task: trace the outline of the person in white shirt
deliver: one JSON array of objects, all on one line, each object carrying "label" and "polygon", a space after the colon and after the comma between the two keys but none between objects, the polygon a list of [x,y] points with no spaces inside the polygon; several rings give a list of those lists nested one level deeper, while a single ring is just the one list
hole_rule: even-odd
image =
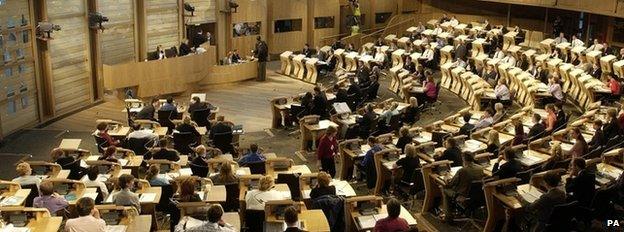
[{"label": "person in white shirt", "polygon": [[165,51],[162,47],[162,45],[158,45],[156,51],[158,56],[158,60],[162,60],[167,58],[165,52]]},{"label": "person in white shirt", "polygon": [[465,69],[467,68],[467,64],[464,60],[463,61],[461,57],[457,57],[455,62],[454,62],[452,66],[455,67],[461,67]]},{"label": "person in white shirt", "polygon": [[507,52],[506,56],[501,60],[501,62],[508,64],[515,67],[516,65],[516,61],[515,57],[510,53],[512,52]]},{"label": "person in white shirt", "polygon": [[499,60],[504,58],[505,56],[504,52],[502,51],[500,47],[496,47],[496,51],[493,56],[492,59],[499,59]]},{"label": "person in white shirt", "polygon": [[153,131],[149,129],[141,129],[141,126],[138,124],[133,124],[132,126],[133,130],[132,132],[128,134],[127,138],[134,138],[139,139],[148,138],[154,141],[155,142],[157,142],[159,137],[158,136],[157,134],[153,133]]},{"label": "person in white shirt", "polygon": [[452,16],[451,20],[448,22],[450,22],[450,26],[454,27],[458,25],[459,23],[459,22],[456,18],[455,16]]},{"label": "person in white shirt", "polygon": [[496,86],[494,90],[496,96],[498,100],[505,101],[509,101],[510,99],[510,93],[509,89],[505,83],[505,80],[501,78],[501,79],[498,80],[498,84]]},{"label": "person in white shirt", "polygon": [[559,102],[563,101],[563,97],[564,98],[561,86],[559,83],[559,78],[558,76],[554,76],[549,79],[548,89],[549,91],[555,99],[556,98]]},{"label": "person in white shirt", "polygon": [[602,43],[601,45],[598,39],[594,39],[592,46],[590,46],[587,50],[586,48],[586,52],[596,51],[600,51],[602,48]]},{"label": "person in white shirt", "polygon": [[16,170],[18,177],[15,178],[11,181],[18,183],[22,186],[29,185],[36,185],[38,189],[41,182],[40,178],[32,175],[32,171],[31,167],[28,163],[22,162],[17,165]]},{"label": "person in white shirt", "polygon": [[106,224],[104,220],[100,218],[99,211],[95,208],[95,204],[94,200],[88,197],[84,197],[77,200],[76,204],[76,208],[79,215],[79,218],[68,219],[65,225],[64,230],[66,232],[102,232],[106,231]]},{"label": "person in white shirt", "polygon": [[383,66],[384,63],[386,59],[386,54],[383,52],[382,52],[381,48],[377,48],[376,51],[375,57],[374,58],[374,62],[378,64],[379,65]]},{"label": "person in white shirt", "polygon": [[101,194],[103,199],[107,199],[109,192],[106,185],[103,181],[97,180],[99,173],[98,167],[96,166],[92,166],[88,169],[87,178],[82,182],[84,183],[86,187],[90,187],[99,188]]},{"label": "person in white shirt", "polygon": [[427,44],[426,46],[425,44],[425,49],[420,58],[419,59],[423,65],[423,66],[428,67],[430,67],[430,64],[433,60],[434,56],[434,52],[429,44]]},{"label": "person in white shirt", "polygon": [[584,46],[584,42],[582,40],[578,39],[576,35],[572,35],[571,44],[571,46],[572,48],[580,46]]},{"label": "person in white shirt", "polygon": [[480,119],[475,125],[475,130],[481,129],[492,125],[493,121],[494,122],[492,109],[489,108],[485,110],[483,115]]},{"label": "person in white shirt", "polygon": [[432,34],[433,35],[437,35],[443,32],[443,31],[439,24],[435,26],[437,27],[433,29]]},{"label": "person in white shirt", "polygon": [[202,223],[197,225],[192,226],[187,224],[190,220],[197,220],[188,217],[184,217],[176,227],[174,232],[234,232],[236,231],[233,226],[229,224],[224,222],[222,218],[224,211],[222,207],[218,204],[212,204],[207,211],[207,221],[202,221]]},{"label": "person in white shirt", "polygon": [[278,200],[283,200],[281,193],[273,189],[274,185],[274,180],[272,176],[263,176],[259,181],[259,188],[254,190],[248,191],[245,197],[246,206],[247,210],[265,210],[265,204],[267,201]]},{"label": "person in white shirt", "polygon": [[563,43],[568,42],[566,38],[565,39],[565,34],[562,32],[561,32],[558,37],[554,39],[554,44],[556,45],[560,43]]}]

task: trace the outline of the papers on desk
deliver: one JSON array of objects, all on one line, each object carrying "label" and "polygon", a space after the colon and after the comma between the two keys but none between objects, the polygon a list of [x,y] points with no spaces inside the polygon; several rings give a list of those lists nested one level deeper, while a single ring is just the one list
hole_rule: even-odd
[{"label": "papers on desk", "polygon": [[327,120],[322,120],[320,121],[319,122],[319,129],[326,129],[332,124],[331,121]]},{"label": "papers on desk", "polygon": [[192,174],[192,170],[189,168],[181,168],[179,171],[180,175],[183,176],[191,176]]},{"label": "papers on desk", "polygon": [[30,232],[31,230],[30,228],[26,227],[16,227],[12,224],[9,224],[3,228],[0,229],[0,232]]},{"label": "papers on desk", "polygon": [[389,215],[385,214],[376,214],[378,215],[360,216],[357,219],[361,229],[367,229],[374,228],[375,225],[377,221],[387,217]]},{"label": "papers on desk", "polygon": [[125,232],[127,228],[127,226],[123,225],[107,225],[105,229],[105,232]]},{"label": "papers on desk", "polygon": [[78,149],[81,142],[81,139],[63,139],[60,144],[59,147],[59,148],[66,149],[71,149],[73,150]]},{"label": "papers on desk", "polygon": [[144,193],[140,195],[139,202],[143,203],[148,202],[152,202],[154,201],[156,197],[156,193]]},{"label": "papers on desk", "polygon": [[530,203],[532,203],[541,197],[542,193],[538,188],[534,187],[529,184],[525,184],[525,185],[518,186],[517,190],[519,195],[525,200]]},{"label": "papers on desk", "polygon": [[543,159],[539,157],[534,156],[530,154],[532,152],[529,150],[524,150],[520,156],[516,158],[518,159],[517,160],[525,166],[532,166],[541,162]]},{"label": "papers on desk", "polygon": [[121,165],[122,166],[126,166],[129,162],[129,160],[125,159],[118,159],[118,160]]},{"label": "papers on desk", "polygon": [[342,102],[337,102],[339,103],[333,103],[333,106],[337,114],[347,114],[351,113],[351,110],[346,103]]},{"label": "papers on desk", "polygon": [[473,153],[478,151],[481,150],[481,145],[483,145],[483,143],[479,141],[470,139],[472,140],[469,140],[465,141],[463,150],[466,151],[473,152]]},{"label": "papers on desk", "polygon": [[1,201],[0,202],[0,206],[17,206],[21,204],[24,201],[24,197],[18,196],[11,196],[5,198]]},{"label": "papers on desk", "polygon": [[84,197],[90,198],[94,200],[97,198],[98,194],[97,192],[91,192],[83,194],[83,198]]}]

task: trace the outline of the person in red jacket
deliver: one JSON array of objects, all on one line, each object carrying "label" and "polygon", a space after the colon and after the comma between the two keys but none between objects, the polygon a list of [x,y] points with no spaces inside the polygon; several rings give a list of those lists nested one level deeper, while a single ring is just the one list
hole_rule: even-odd
[{"label": "person in red jacket", "polygon": [[96,132],[97,136],[102,138],[106,140],[108,142],[108,146],[115,146],[119,145],[119,141],[112,138],[107,132],[107,125],[105,122],[101,122],[96,126],[97,130]]},{"label": "person in red jacket", "polygon": [[409,230],[409,225],[405,219],[400,217],[401,205],[399,201],[395,198],[391,198],[386,204],[388,215],[388,217],[378,220],[375,225],[374,230],[375,232],[398,231],[405,231]]},{"label": "person in red jacket", "polygon": [[334,177],[336,172],[334,160],[334,156],[338,153],[338,143],[336,137],[337,131],[336,127],[331,126],[327,128],[325,134],[321,138],[317,150],[317,166],[321,166],[319,168]]}]

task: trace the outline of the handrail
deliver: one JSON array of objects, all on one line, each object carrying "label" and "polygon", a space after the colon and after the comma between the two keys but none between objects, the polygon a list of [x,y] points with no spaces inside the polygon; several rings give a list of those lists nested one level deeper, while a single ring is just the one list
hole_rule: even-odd
[{"label": "handrail", "polygon": [[391,28],[399,27],[400,26],[405,24],[406,23],[413,22],[414,20],[414,18],[409,18],[411,19],[404,20],[394,24],[385,26],[383,29],[376,31],[370,34],[366,35],[361,38],[361,44],[364,44],[366,40],[367,40],[373,37],[378,37],[378,34],[382,34],[382,35]]}]

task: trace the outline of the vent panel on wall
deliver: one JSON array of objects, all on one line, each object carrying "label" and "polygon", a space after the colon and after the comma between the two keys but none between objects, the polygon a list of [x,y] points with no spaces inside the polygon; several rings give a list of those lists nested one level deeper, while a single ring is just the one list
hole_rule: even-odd
[{"label": "vent panel on wall", "polygon": [[145,2],[146,12],[147,36],[148,52],[152,52],[155,51],[157,46],[161,45],[166,49],[173,47],[178,45],[180,40],[179,31],[179,25],[178,2],[177,0],[150,0]]},{"label": "vent panel on wall", "polygon": [[54,109],[56,115],[63,114],[91,103],[92,95],[92,90],[90,64],[89,57],[88,22],[86,14],[86,2],[83,0],[46,0],[49,21],[62,26],[62,30],[53,33],[54,39],[49,41],[49,45],[52,74],[52,88],[54,99]]},{"label": "vent panel on wall", "polygon": [[0,25],[1,29],[0,34],[0,97],[0,135],[6,135],[20,129],[38,122],[37,90],[35,78],[33,51],[33,46],[32,23],[30,19],[30,12],[28,1],[7,1],[0,5]]},{"label": "vent panel on wall", "polygon": [[101,42],[100,44],[101,48],[102,63],[104,64],[111,65],[133,61],[137,60],[135,37],[134,8],[134,0],[99,0],[98,5],[100,13],[109,18],[110,21],[104,24],[106,29],[100,36]]}]

